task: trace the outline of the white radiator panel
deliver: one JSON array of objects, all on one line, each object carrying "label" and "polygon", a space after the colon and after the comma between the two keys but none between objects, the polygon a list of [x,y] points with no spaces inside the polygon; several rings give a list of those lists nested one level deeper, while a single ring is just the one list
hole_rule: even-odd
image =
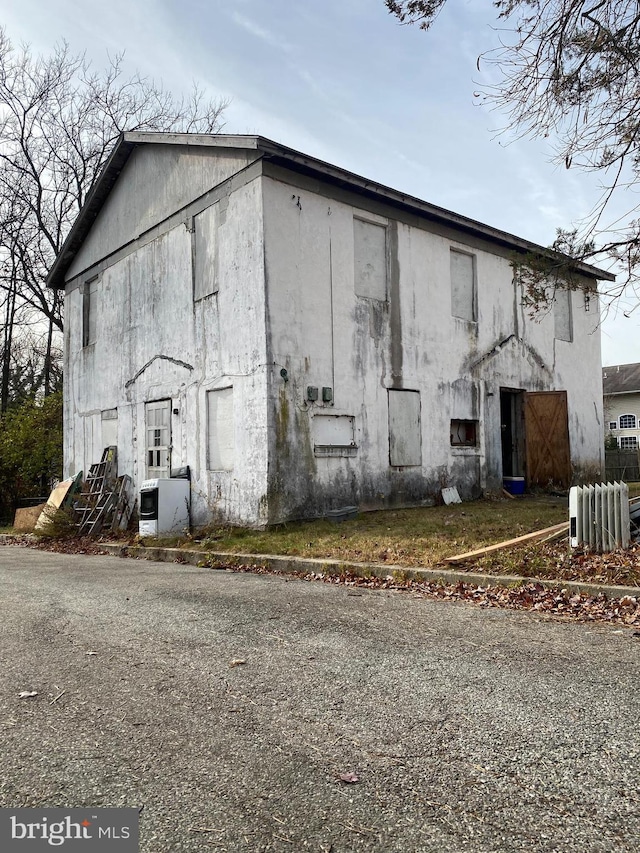
[{"label": "white radiator panel", "polygon": [[627,484],[614,482],[592,485],[571,487],[569,495],[570,543],[573,548],[586,547],[599,552],[605,552],[620,548],[627,548],[630,540],[629,493]]}]

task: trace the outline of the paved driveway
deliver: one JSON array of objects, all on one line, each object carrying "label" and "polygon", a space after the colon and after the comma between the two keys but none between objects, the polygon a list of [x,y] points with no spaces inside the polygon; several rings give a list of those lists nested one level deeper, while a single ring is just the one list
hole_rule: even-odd
[{"label": "paved driveway", "polygon": [[[416,596],[114,558],[60,555],[0,546],[0,805],[142,806],[140,850],[150,853],[217,851],[439,851],[640,851],[640,793],[638,789],[640,639],[613,627],[541,621],[527,614],[432,601]],[[355,785],[338,781],[345,771],[358,775]],[[35,699],[17,699],[21,690],[37,690]]]}]

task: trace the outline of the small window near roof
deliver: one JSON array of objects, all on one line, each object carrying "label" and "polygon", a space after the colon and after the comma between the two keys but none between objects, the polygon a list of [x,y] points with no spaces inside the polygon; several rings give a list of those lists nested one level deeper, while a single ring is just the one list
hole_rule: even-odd
[{"label": "small window near roof", "polygon": [[612,421],[610,422],[609,423],[609,430],[615,430],[618,428],[617,425],[617,421]]},{"label": "small window near roof", "polygon": [[354,232],[354,280],[355,292],[356,296],[383,301],[387,300],[387,265],[386,228],[381,225],[354,218],[353,222]]},{"label": "small window near roof", "polygon": [[624,414],[619,417],[619,423],[620,429],[635,429],[637,421],[635,414]]},{"label": "small window near roof", "polygon": [[97,312],[98,290],[98,277],[92,278],[92,280],[85,282],[83,292],[83,307],[82,342],[82,346],[85,347],[95,343],[97,331]]},{"label": "small window near roof", "polygon": [[451,312],[454,317],[473,322],[477,321],[477,304],[476,287],[475,256],[451,249],[450,254],[451,300]]},{"label": "small window near roof", "polygon": [[572,315],[571,304],[571,290],[566,287],[557,287],[554,296],[553,310],[554,316],[554,333],[556,339],[569,342],[573,341]]}]

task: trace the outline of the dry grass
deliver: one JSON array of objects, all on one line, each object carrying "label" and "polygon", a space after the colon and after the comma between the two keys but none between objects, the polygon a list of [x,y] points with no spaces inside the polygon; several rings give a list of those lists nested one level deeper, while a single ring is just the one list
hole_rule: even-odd
[{"label": "dry grass", "polygon": [[229,527],[208,528],[186,540],[145,540],[148,544],[185,545],[211,551],[253,554],[267,554],[338,559],[343,561],[384,563],[413,567],[438,565],[447,557],[522,535],[559,523],[567,519],[566,498],[527,497],[520,499],[482,500],[450,506],[381,511],[361,514],[356,518],[336,525],[325,520],[291,523],[266,531]]}]

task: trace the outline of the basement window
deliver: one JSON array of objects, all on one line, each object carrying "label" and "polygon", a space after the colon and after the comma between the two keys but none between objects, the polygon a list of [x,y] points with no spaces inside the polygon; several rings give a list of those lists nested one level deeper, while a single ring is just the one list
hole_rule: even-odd
[{"label": "basement window", "polygon": [[478,421],[472,420],[451,420],[450,425],[450,443],[452,447],[477,447],[478,427]]}]

